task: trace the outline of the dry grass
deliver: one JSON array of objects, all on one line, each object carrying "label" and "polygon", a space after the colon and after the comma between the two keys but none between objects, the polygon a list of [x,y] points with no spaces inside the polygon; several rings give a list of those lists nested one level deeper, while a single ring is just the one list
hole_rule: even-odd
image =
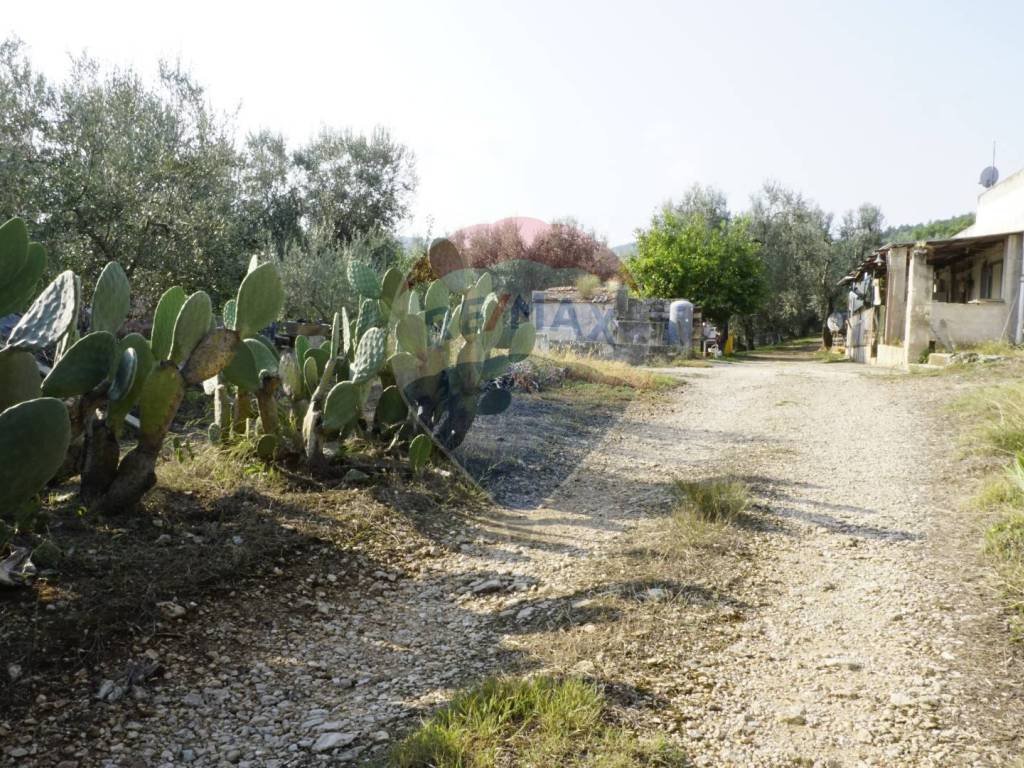
[{"label": "dry grass", "polygon": [[596,685],[577,679],[564,679],[539,676],[531,678],[491,677],[474,688],[458,693],[449,704],[423,723],[396,746],[392,753],[390,764],[396,768],[495,768],[507,766],[563,766],[567,768],[629,768],[645,766],[683,766],[684,757],[662,739],[641,740],[622,729],[605,722],[606,700]]},{"label": "dry grass", "polygon": [[984,355],[995,355],[1014,358],[1019,357],[1024,357],[1024,347],[1017,346],[1005,341],[988,341],[973,345],[961,347],[957,351],[969,351]]},{"label": "dry grass", "polygon": [[736,480],[712,479],[698,482],[678,481],[676,485],[677,501],[671,517],[677,544],[684,549],[713,546],[729,535],[731,527],[741,519],[750,506],[750,493],[746,484]]},{"label": "dry grass", "polygon": [[588,299],[592,298],[601,286],[601,280],[595,275],[583,275],[577,279],[575,286],[580,297],[584,299]]},{"label": "dry grass", "polygon": [[1012,381],[985,387],[975,388],[952,404],[953,411],[968,424],[975,448],[991,453],[1013,455],[1024,450],[1024,382]]},{"label": "dry grass", "polygon": [[530,357],[538,365],[555,365],[566,369],[566,380],[616,387],[623,387],[640,391],[660,391],[680,386],[683,382],[675,377],[657,374],[621,361],[606,360],[601,358],[582,355],[571,351],[552,351]]},{"label": "dry grass", "polygon": [[1000,575],[1007,600],[1018,613],[1024,616],[1024,382],[1011,381],[989,386],[976,388],[953,403],[953,410],[969,426],[967,433],[973,452],[994,457],[1012,456],[1009,466],[988,475],[974,499],[974,506],[984,513],[997,516],[999,520],[986,531],[986,551],[992,559]]}]

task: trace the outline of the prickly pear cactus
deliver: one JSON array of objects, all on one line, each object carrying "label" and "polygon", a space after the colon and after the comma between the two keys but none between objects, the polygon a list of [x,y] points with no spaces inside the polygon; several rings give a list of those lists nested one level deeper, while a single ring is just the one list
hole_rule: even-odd
[{"label": "prickly pear cactus", "polygon": [[35,300],[12,331],[7,342],[8,347],[36,351],[44,349],[58,342],[74,328],[79,300],[79,286],[77,278],[71,271],[65,271],[49,284]]},{"label": "prickly pear cactus", "polygon": [[[476,417],[501,413],[510,406],[511,394],[493,384],[513,363],[526,358],[532,351],[535,335],[532,325],[523,322],[513,329],[504,311],[505,304],[495,291],[491,275],[460,268],[457,275],[439,270],[447,279],[432,282],[426,290],[421,313],[413,300],[409,302],[409,311],[394,323],[398,352],[388,362],[389,371],[420,425],[444,448],[452,449],[461,444]],[[438,253],[443,257],[450,248],[442,244]]]},{"label": "prickly pear cactus", "polygon": [[[35,293],[46,267],[46,255],[44,247],[38,243],[27,243],[27,233],[24,240],[20,231],[3,234],[4,229],[12,226],[19,230],[25,226],[19,219],[13,219],[0,228],[0,274],[7,275],[7,280],[0,284],[0,316],[19,311],[27,306]],[[24,246],[25,250],[24,259],[19,268],[13,266],[21,260],[16,253]]]},{"label": "prickly pear cactus", "polygon": [[94,291],[90,317],[91,331],[103,331],[114,334],[120,329],[128,315],[130,308],[130,287],[128,279],[124,271],[118,263],[113,261],[107,263],[101,273]]},{"label": "prickly pear cactus", "polygon": [[275,264],[267,263],[252,269],[243,280],[238,291],[235,310],[235,329],[243,339],[255,336],[259,331],[278,319],[284,299],[284,288]]},{"label": "prickly pear cactus", "polygon": [[196,347],[210,329],[212,317],[212,303],[209,295],[202,291],[198,291],[189,296],[182,306],[175,321],[168,358],[179,366],[186,362]]},{"label": "prickly pear cactus", "polygon": [[23,510],[62,466],[70,442],[71,430],[70,418],[64,405],[59,399],[43,397],[25,401],[12,406],[0,413],[0,516],[16,515]]},{"label": "prickly pear cactus", "polygon": [[158,360],[169,359],[175,324],[180,311],[185,302],[187,297],[184,290],[179,286],[174,286],[166,291],[159,300],[155,313],[151,332],[150,345],[154,358]]},{"label": "prickly pear cactus", "polygon": [[117,344],[113,335],[105,331],[96,331],[85,336],[75,343],[56,364],[44,380],[42,390],[45,396],[63,398],[84,395],[105,380],[110,372],[115,355]]},{"label": "prickly pear cactus", "polygon": [[352,382],[356,384],[368,381],[379,372],[386,359],[386,351],[387,333],[381,328],[370,328],[363,335],[358,344],[354,360],[352,364]]},{"label": "prickly pear cactus", "polygon": [[364,262],[358,259],[350,259],[347,264],[347,277],[350,284],[360,296],[376,300],[381,298],[382,289],[381,282],[374,270]]},{"label": "prickly pear cactus", "polygon": [[31,352],[20,350],[12,350],[0,355],[0,411],[20,402],[41,397],[41,377],[35,357]]}]

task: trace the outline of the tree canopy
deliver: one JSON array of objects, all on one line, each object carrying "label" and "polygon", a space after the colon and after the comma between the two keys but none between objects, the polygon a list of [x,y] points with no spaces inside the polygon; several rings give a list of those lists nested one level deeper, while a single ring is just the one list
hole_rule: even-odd
[{"label": "tree canopy", "polygon": [[130,69],[106,70],[88,56],[77,58],[66,81],[51,84],[33,70],[22,43],[13,37],[0,43],[0,220],[19,215],[28,222],[32,237],[47,244],[50,272],[72,268],[91,286],[107,260],[120,261],[137,292],[151,305],[164,285],[175,282],[192,291],[201,285],[223,299],[235,288],[252,253],[259,251],[280,259],[319,259],[325,249],[342,249],[365,233],[391,231],[407,215],[416,180],[412,152],[380,128],[367,137],[347,130],[327,129],[306,144],[292,148],[282,136],[266,130],[255,131],[237,147],[232,117],[211,107],[203,87],[181,66],[162,63],[155,83],[147,81]]},{"label": "tree canopy", "polygon": [[705,316],[725,325],[732,316],[752,313],[760,308],[765,295],[764,266],[758,256],[759,246],[750,235],[748,219],[719,216],[717,222],[708,219],[706,209],[701,206],[674,206],[669,204],[654,216],[648,230],[638,232],[637,255],[628,262],[629,271],[644,295],[690,299],[700,305]]}]

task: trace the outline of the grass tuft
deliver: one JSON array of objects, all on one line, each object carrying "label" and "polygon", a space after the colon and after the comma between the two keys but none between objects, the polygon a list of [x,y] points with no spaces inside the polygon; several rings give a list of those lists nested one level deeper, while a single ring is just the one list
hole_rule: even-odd
[{"label": "grass tuft", "polygon": [[604,721],[606,700],[595,685],[580,680],[539,676],[527,679],[507,677],[490,678],[473,688],[457,694],[449,704],[424,722],[392,749],[390,764],[396,768],[492,768],[517,765],[617,768],[684,765],[683,756],[662,740],[644,741]]},{"label": "grass tuft", "polygon": [[696,482],[676,481],[677,502],[672,513],[672,520],[679,544],[685,548],[713,546],[719,542],[748,509],[750,502],[749,489],[745,483],[734,480],[713,479]]}]

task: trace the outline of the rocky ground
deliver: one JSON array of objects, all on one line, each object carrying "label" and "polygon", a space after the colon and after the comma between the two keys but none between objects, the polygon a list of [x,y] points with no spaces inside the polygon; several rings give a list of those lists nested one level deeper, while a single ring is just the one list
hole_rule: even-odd
[{"label": "rocky ground", "polygon": [[[1005,618],[978,549],[979,533],[959,509],[955,439],[940,406],[956,385],[946,378],[895,376],[852,365],[763,358],[710,368],[674,371],[689,381],[684,388],[638,400],[601,434],[561,485],[535,506],[500,507],[449,526],[434,545],[425,545],[395,567],[376,570],[331,560],[301,584],[267,584],[237,596],[232,610],[193,611],[202,642],[177,645],[171,636],[138,648],[137,662],[160,661],[164,677],[131,687],[111,678],[104,701],[95,698],[104,680],[84,680],[61,707],[44,699],[2,741],[6,761],[17,766],[288,766],[354,764],[382,759],[389,744],[458,687],[497,672],[564,671],[604,684],[618,718],[641,731],[658,731],[683,745],[695,765],[920,766],[1012,765],[1024,751],[1024,702],[1020,659],[1011,653]],[[724,546],[670,557],[662,547],[674,478],[738,477],[751,485],[757,507]]]}]

